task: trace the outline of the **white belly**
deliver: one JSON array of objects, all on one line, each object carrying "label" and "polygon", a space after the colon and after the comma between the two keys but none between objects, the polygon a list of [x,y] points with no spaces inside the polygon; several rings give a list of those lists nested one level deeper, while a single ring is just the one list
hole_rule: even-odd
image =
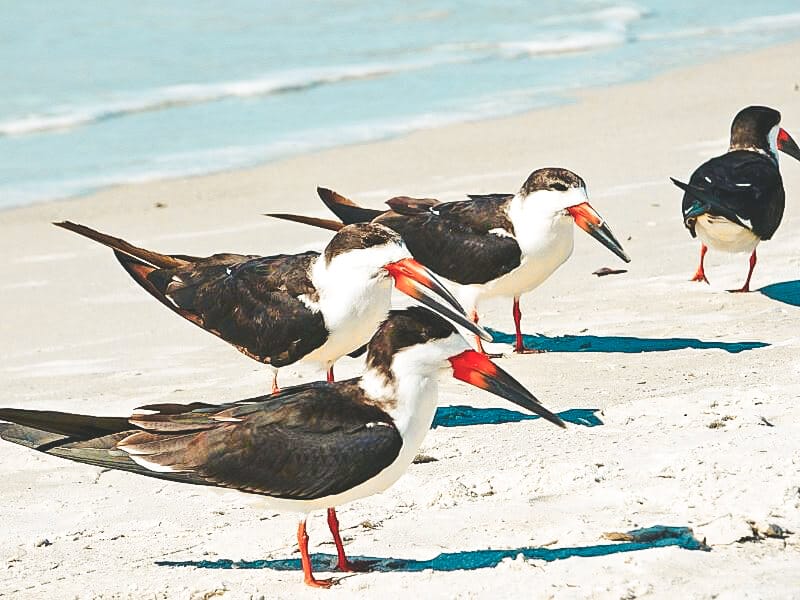
[{"label": "white belly", "polygon": [[367,343],[388,314],[391,304],[391,281],[386,279],[353,292],[352,288],[346,289],[347,282],[341,283],[343,292],[335,297],[327,297],[319,302],[330,335],[323,345],[304,357],[303,360],[317,362],[327,365]]},{"label": "white belly", "polygon": [[458,287],[456,295],[467,309],[475,308],[481,299],[496,297],[517,297],[538,287],[558,269],[572,254],[574,246],[574,224],[572,218],[557,219],[557,221],[539,229],[518,237],[522,252],[521,265],[508,273],[488,283],[462,286],[453,285]]},{"label": "white belly", "polygon": [[753,252],[760,240],[751,230],[735,223],[723,217],[704,214],[696,219],[695,231],[703,243],[712,248],[727,252]]},{"label": "white belly", "polygon": [[539,247],[523,256],[520,266],[509,273],[485,285],[481,295],[485,297],[502,296],[518,296],[534,289],[540,285],[556,271],[572,254],[574,239],[572,235],[572,224],[567,235],[557,236],[548,240]]}]

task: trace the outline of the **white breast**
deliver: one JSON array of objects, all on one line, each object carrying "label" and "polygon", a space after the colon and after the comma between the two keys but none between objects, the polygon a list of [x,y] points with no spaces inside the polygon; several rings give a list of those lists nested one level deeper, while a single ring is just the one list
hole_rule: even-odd
[{"label": "white breast", "polygon": [[443,278],[445,284],[468,312],[475,310],[482,299],[496,297],[514,297],[519,296],[539,286],[572,255],[574,244],[574,221],[571,216],[560,214],[552,215],[533,214],[527,218],[521,214],[518,221],[522,224],[518,227],[515,219],[515,238],[521,249],[521,262],[519,266],[505,275],[486,283],[465,285]]},{"label": "white breast", "polygon": [[520,266],[507,274],[485,285],[481,295],[485,297],[494,296],[518,296],[539,286],[559,268],[571,255],[574,247],[574,220],[568,216],[559,216],[551,220],[541,220],[530,224],[516,235],[522,253]]},{"label": "white breast", "polygon": [[384,279],[364,285],[354,286],[345,282],[341,283],[341,289],[323,296],[319,302],[329,335],[324,344],[303,359],[328,364],[357,349],[368,342],[380,324],[387,317],[391,303],[391,280]]},{"label": "white breast", "polygon": [[[553,207],[555,201],[564,202],[563,193],[554,193],[543,191],[525,198],[517,196],[510,203],[508,215],[514,226],[514,236],[521,250],[521,263],[519,267],[495,280],[475,287],[476,302],[485,297],[504,296],[518,296],[539,286],[560,266],[567,260],[573,251],[574,239],[574,220],[562,210]],[[574,202],[583,201],[585,196],[581,195]]]},{"label": "white breast", "polygon": [[697,218],[695,228],[697,234],[703,243],[712,248],[727,252],[752,252],[761,240],[749,229],[733,222],[724,217],[704,214]]},{"label": "white breast", "polygon": [[319,300],[314,303],[307,302],[310,307],[321,312],[329,335],[324,344],[303,359],[329,365],[339,358],[366,344],[390,311],[392,282],[387,272],[382,270],[383,265],[410,256],[405,248],[396,244],[389,244],[385,246],[352,251],[335,257],[330,264],[326,264],[324,256],[319,256],[312,269],[312,280],[319,294]]}]

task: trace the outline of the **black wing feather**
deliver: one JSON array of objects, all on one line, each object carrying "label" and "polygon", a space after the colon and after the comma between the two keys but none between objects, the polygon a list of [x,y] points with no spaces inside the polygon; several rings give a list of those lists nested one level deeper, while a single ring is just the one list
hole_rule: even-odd
[{"label": "black wing feather", "polygon": [[368,223],[383,213],[383,211],[361,207],[345,197],[332,190],[326,188],[318,187],[317,190],[319,196],[325,205],[346,225],[357,223]]},{"label": "black wing feather", "polygon": [[165,473],[152,471],[134,462],[128,454],[115,448],[118,443],[137,431],[126,418],[114,417],[99,417],[52,411],[43,411],[16,409],[0,409],[0,419],[8,422],[0,424],[0,438],[49,455],[99,467],[126,471],[161,479],[204,485],[211,483],[191,473]]},{"label": "black wing feather", "polygon": [[136,282],[167,307],[195,324],[227,341],[252,358],[278,366],[293,363],[323,344],[328,335],[321,314],[309,308],[299,297],[304,295],[314,301],[315,291],[308,272],[318,253],[261,257],[252,255],[220,254],[205,258],[183,255],[167,255],[136,246],[120,238],[71,222],[61,222],[56,225],[87,237],[112,249],[117,259]]},{"label": "black wing feather", "polygon": [[513,235],[513,226],[506,216],[506,206],[513,196],[503,195],[474,197],[469,200],[437,204],[411,214],[407,208],[404,215],[392,210],[375,220],[399,232],[413,256],[439,275],[461,284],[485,283],[508,273],[520,265],[521,253],[519,246],[514,238],[488,232],[499,229]]},{"label": "black wing feather", "polygon": [[[182,471],[191,472],[216,485],[275,497],[308,500],[341,493],[373,477],[393,462],[402,447],[402,440],[389,415],[379,408],[356,400],[362,393],[354,380],[332,383],[317,382],[288,388],[272,396],[252,399],[211,409],[202,409],[189,415],[173,415],[175,420],[185,423],[191,434],[154,432],[148,425],[163,428],[158,415],[137,417],[134,423],[148,430],[131,437],[122,444],[135,451],[148,450],[147,460]],[[206,418],[214,427],[197,431],[197,417]]]},{"label": "black wing feather", "polygon": [[[216,406],[195,403],[198,408],[179,413],[180,405],[166,405],[164,414],[134,415],[130,419],[97,417],[42,411],[0,409],[0,417],[14,423],[0,423],[0,438],[66,459],[172,481],[229,488],[281,498],[310,500],[340,493],[368,480],[390,465],[401,451],[402,439],[388,414],[379,408],[359,400],[363,395],[355,379],[333,383],[318,382],[287,388],[278,394]],[[154,471],[135,462],[132,455],[174,471]],[[64,435],[63,431],[75,432],[76,436]]]},{"label": "black wing feather", "polygon": [[490,194],[468,194],[468,198],[471,200],[480,201],[509,201],[514,198],[514,194],[504,193],[492,193]]},{"label": "black wing feather", "polygon": [[[513,226],[506,214],[507,206],[515,195],[511,194],[470,195],[468,200],[444,203],[428,198],[421,199],[402,196],[392,198],[387,202],[392,210],[382,211],[360,207],[352,201],[329,189],[318,188],[319,195],[328,208],[346,224],[371,221],[390,227],[400,234],[414,257],[439,275],[462,284],[486,283],[508,273],[520,265],[521,251],[513,236]],[[319,225],[322,221],[289,215],[288,219]],[[489,234],[490,230],[504,230],[509,236]],[[283,219],[288,215],[276,215]]]},{"label": "black wing feather", "polygon": [[[748,221],[754,233],[763,240],[768,240],[773,236],[782,219],[785,203],[785,195],[779,170],[773,161],[767,156],[752,151],[734,151],[714,158],[701,165],[693,174],[689,183],[705,194],[693,193],[691,188],[685,192],[682,205],[684,215],[694,207],[697,202],[704,202],[708,205],[710,214],[727,218],[745,226]],[[693,232],[693,224],[686,222],[686,226]]]},{"label": "black wing feather", "polygon": [[293,363],[322,345],[328,335],[321,312],[311,310],[299,297],[304,295],[314,301],[316,292],[308,272],[318,252],[307,252],[302,254],[264,257],[229,254],[218,254],[173,268],[136,271],[135,260],[118,252],[117,257],[129,273],[150,293],[175,312],[230,343],[252,358],[278,367]]}]

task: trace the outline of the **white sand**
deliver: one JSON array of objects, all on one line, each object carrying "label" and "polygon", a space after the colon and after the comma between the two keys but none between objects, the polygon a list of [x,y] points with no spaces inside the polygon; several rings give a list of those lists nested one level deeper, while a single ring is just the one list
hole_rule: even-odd
[{"label": "white sand", "polygon": [[[704,159],[724,150],[731,116],[746,104],[764,103],[782,110],[784,126],[800,140],[800,95],[797,77],[798,43],[668,73],[649,82],[584,93],[578,103],[501,120],[453,126],[380,143],[331,150],[234,173],[116,188],[84,198],[4,212],[0,215],[1,373],[4,405],[120,415],[143,403],[235,400],[265,392],[270,377],[265,369],[165,310],[132,283],[107,250],[48,224],[67,217],[159,250],[202,254],[220,250],[269,253],[323,245],[327,232],[258,217],[267,210],[326,214],[313,189],[322,184],[374,205],[398,193],[455,199],[468,192],[514,191],[533,168],[560,164],[585,177],[593,200],[633,258],[627,274],[598,279],[590,273],[600,266],[622,266],[613,255],[578,230],[575,256],[549,281],[522,300],[524,330],[544,334],[549,354],[507,357],[499,361],[554,410],[580,409],[603,423],[558,430],[541,420],[435,428],[422,450],[439,461],[417,465],[389,492],[339,509],[349,554],[386,559],[434,560],[432,569],[413,572],[414,563],[346,578],[329,593],[304,588],[299,570],[169,567],[157,561],[279,560],[296,558],[296,515],[266,511],[249,497],[99,470],[1,443],[0,598],[284,598],[419,597],[800,598],[799,535],[753,542],[736,541],[751,534],[748,519],[800,532],[800,308],[757,293],[730,296],[723,289],[743,283],[747,256],[708,254],[709,286],[686,282],[696,266],[698,246],[681,226],[679,193],[666,177],[685,177]],[[774,240],[760,246],[754,288],[792,281],[771,294],[800,296],[800,253],[795,232],[800,228],[800,164],[784,156],[783,172],[789,200],[784,221]],[[710,552],[671,547],[579,556],[598,544],[612,544],[602,534],[658,525],[690,527]],[[513,408],[500,400],[456,382],[445,383],[440,404]],[[331,555],[333,548],[323,517],[310,519],[312,551]],[[487,306],[485,323],[513,332],[509,301]],[[497,550],[561,559],[506,559],[493,568],[472,568],[479,557],[497,563]],[[303,366],[282,370],[283,383],[319,378],[322,374]],[[341,378],[359,372],[361,362],[347,359],[337,369]]]}]

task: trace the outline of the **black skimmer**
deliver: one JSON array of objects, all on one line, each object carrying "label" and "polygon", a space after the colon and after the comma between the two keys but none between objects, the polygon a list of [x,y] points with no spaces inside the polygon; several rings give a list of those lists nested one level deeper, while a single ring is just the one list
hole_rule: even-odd
[{"label": "black skimmer", "polygon": [[709,247],[727,252],[750,252],[749,271],[744,286],[732,292],[749,292],[752,274],[756,264],[756,247],[760,241],[771,239],[780,224],[784,210],[785,195],[778,163],[778,150],[800,161],[800,148],[788,133],[779,126],[781,116],[779,112],[768,107],[751,106],[739,111],[732,123],[729,150],[724,154],[711,159],[696,169],[687,184],[672,178],[673,183],[684,191],[682,210],[684,222],[692,237],[700,237],[701,243],[699,266],[691,281],[709,282],[704,271],[704,258]]},{"label": "black skimmer", "polygon": [[[328,370],[328,380],[333,380],[333,363],[342,356],[356,352],[365,345],[389,312],[392,279],[396,288],[465,327],[471,322],[458,302],[430,271],[414,260],[398,234],[383,225],[362,224],[340,229],[321,253],[310,251],[298,254],[269,256],[218,254],[205,258],[182,255],[166,255],[137,247],[125,241],[72,222],[54,224],[110,247],[121,264],[134,280],[159,301],[184,318],[230,343],[247,356],[273,367],[273,391],[277,391],[277,368],[302,360],[320,363]],[[489,340],[491,335],[478,327],[472,332]],[[437,294],[453,308],[436,301],[430,291]]]},{"label": "black skimmer", "polygon": [[533,171],[516,194],[469,195],[467,200],[443,203],[436,200],[396,197],[387,202],[391,210],[383,211],[364,208],[328,189],[317,188],[324,203],[343,222],[284,214],[269,214],[275,217],[332,229],[351,223],[368,221],[385,225],[400,233],[414,257],[438,275],[454,284],[451,288],[477,323],[479,301],[496,296],[512,296],[516,337],[515,352],[527,352],[523,342],[519,301],[521,295],[540,286],[573,252],[573,223],[594,237],[625,262],[631,261],[604,220],[589,204],[585,182],[580,176],[564,168],[544,168]]},{"label": "black skimmer", "polygon": [[123,470],[176,482],[223,487],[266,496],[269,507],[303,513],[297,534],[306,584],[328,588],[334,581],[316,579],[312,573],[305,522],[309,512],[328,508],[328,523],[336,544],[340,570],[359,568],[348,561],[342,545],[334,507],[383,491],[393,484],[409,467],[431,425],[436,408],[438,376],[447,370],[456,378],[504,398],[564,428],[563,422],[546,408],[514,378],[469,346],[451,324],[423,307],[393,311],[371,339],[367,352],[367,369],[362,377],[338,382],[316,382],[287,388],[276,394],[220,405],[197,403],[188,405],[160,404],[138,408],[131,417],[99,417],[47,411],[0,408],[0,438],[49,454],[106,468]]}]

